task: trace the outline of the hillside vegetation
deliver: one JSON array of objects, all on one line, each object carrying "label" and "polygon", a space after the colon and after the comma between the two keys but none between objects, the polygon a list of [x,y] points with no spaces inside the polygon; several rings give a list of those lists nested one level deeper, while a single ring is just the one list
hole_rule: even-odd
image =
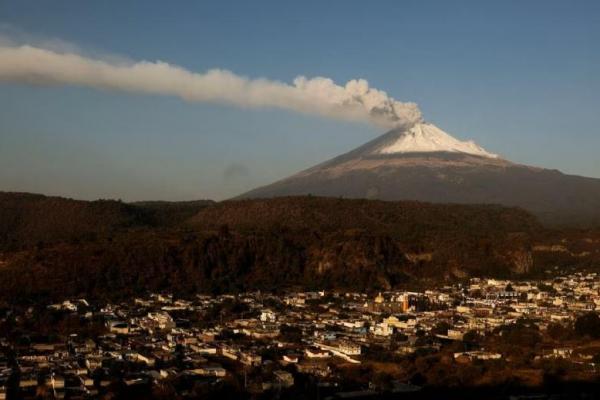
[{"label": "hillside vegetation", "polygon": [[110,235],[135,228],[146,228],[178,225],[212,202],[208,201],[180,202],[142,202],[129,204],[113,200],[84,201],[26,193],[14,193],[0,192],[0,251],[15,250],[37,245],[76,241],[84,241]]},{"label": "hillside vegetation", "polygon": [[61,298],[65,296],[124,297],[150,291],[173,291],[181,295],[203,292],[215,293],[257,289],[280,290],[292,287],[314,289],[382,290],[407,284],[429,284],[475,276],[529,276],[556,267],[591,266],[600,259],[600,237],[583,232],[549,231],[540,226],[532,216],[523,210],[489,205],[473,206],[306,197],[233,201],[218,203],[153,203],[129,204],[113,201],[86,202],[20,194],[3,194],[2,213],[2,249],[0,256],[0,297],[26,301]]},{"label": "hillside vegetation", "polygon": [[83,201],[25,193],[0,193],[0,249],[16,249],[38,244],[78,240],[88,240],[101,235],[106,235],[118,230],[149,224],[148,215],[143,210],[121,202],[112,200]]},{"label": "hillside vegetation", "polygon": [[476,205],[436,204],[408,201],[395,202],[357,199],[349,199],[303,196],[248,200],[226,201],[204,209],[190,219],[189,224],[201,229],[214,229],[224,225],[243,231],[266,231],[283,228],[295,231],[317,231],[326,232],[353,229],[359,229],[371,232],[385,233],[396,236],[412,236],[419,233],[446,232],[452,231],[465,232],[475,230],[479,232],[529,232],[541,229],[536,219],[524,210],[493,205]]}]

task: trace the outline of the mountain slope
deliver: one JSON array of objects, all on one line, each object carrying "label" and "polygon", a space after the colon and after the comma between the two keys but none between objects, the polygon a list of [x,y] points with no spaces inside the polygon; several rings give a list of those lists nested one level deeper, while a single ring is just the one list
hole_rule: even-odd
[{"label": "mountain slope", "polygon": [[113,200],[84,201],[26,193],[0,192],[0,250],[15,249],[41,243],[49,244],[63,241],[84,240],[103,235],[109,235],[119,231],[134,228],[173,226],[181,223],[212,203],[211,201],[170,202],[142,202],[129,204]]},{"label": "mountain slope", "polygon": [[[31,301],[63,298],[67,296],[103,297],[125,297],[148,291],[172,291],[182,295],[204,292],[236,292],[242,290],[278,290],[291,287],[378,290],[397,286],[410,280],[428,282],[474,275],[499,276],[519,275],[534,271],[531,253],[534,237],[541,228],[532,216],[522,210],[493,206],[439,205],[410,202],[392,202],[305,197],[262,200],[229,201],[205,207],[184,225],[169,227],[142,227],[116,230],[109,237],[100,235],[75,241],[68,240],[47,245],[26,247],[16,252],[0,252],[0,299]],[[55,209],[47,209],[49,215]]]},{"label": "mountain slope", "polygon": [[204,208],[213,205],[215,201],[209,200],[196,200],[192,201],[143,201],[128,203],[141,209],[151,217],[152,224],[156,226],[161,226],[170,227],[179,225],[193,216]]},{"label": "mountain slope", "polygon": [[231,201],[225,201],[203,209],[186,223],[200,230],[216,230],[225,225],[230,229],[244,232],[273,231],[282,229],[299,232],[328,232],[352,230],[359,230],[402,238],[421,232],[440,234],[448,232],[467,232],[478,231],[481,235],[485,232],[537,232],[542,229],[536,219],[524,210],[493,205],[432,204],[412,201],[393,202],[358,199],[343,199],[305,196]]},{"label": "mountain slope", "polygon": [[83,201],[25,193],[14,193],[0,192],[0,248],[16,248],[31,245],[40,242],[48,243],[69,240],[84,240],[95,235],[113,232],[120,229],[147,224],[147,215],[142,210],[118,201],[111,200]]},{"label": "mountain slope", "polygon": [[[0,197],[0,229],[13,246],[0,247],[0,301],[55,301],[70,297],[125,298],[149,291],[171,291],[183,296],[203,292],[237,292],[241,290],[282,290],[292,287],[364,290],[381,290],[408,284],[425,284],[474,276],[501,277],[541,273],[551,268],[575,268],[600,266],[600,233],[592,231],[550,230],[540,226],[534,217],[523,210],[492,205],[458,205],[329,198],[309,196],[220,202],[206,205],[202,202],[177,204],[154,202],[134,205],[113,201],[88,202],[26,194],[2,193]],[[178,222],[196,206],[201,208],[191,219]],[[152,210],[159,210],[159,225]],[[40,237],[44,245],[35,245]],[[169,217],[169,209],[177,211]]]},{"label": "mountain slope", "polygon": [[513,163],[483,149],[472,142],[461,142],[431,124],[420,124],[407,131],[391,131],[354,150],[282,180],[243,194],[239,198],[263,198],[312,194],[320,196],[390,200],[414,200],[431,202],[473,204],[490,203],[523,208],[533,213],[546,223],[587,225],[600,223],[600,180],[564,174],[558,171],[532,167]]}]

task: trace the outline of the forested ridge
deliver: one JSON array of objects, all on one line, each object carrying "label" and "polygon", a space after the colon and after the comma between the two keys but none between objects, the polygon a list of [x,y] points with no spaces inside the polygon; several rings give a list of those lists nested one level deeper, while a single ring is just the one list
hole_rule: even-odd
[{"label": "forested ridge", "polygon": [[[524,210],[490,205],[443,205],[413,202],[392,202],[311,197],[293,197],[265,200],[246,200],[219,202],[162,203],[158,202],[129,204],[116,201],[88,202],[34,195],[0,193],[0,249],[0,296],[25,301],[60,298],[65,296],[122,297],[150,291],[173,291],[181,294],[233,292],[243,290],[282,290],[286,288],[380,290],[418,282],[437,282],[475,276],[524,276],[542,271],[550,266],[593,265],[599,246],[587,232],[548,231]],[[533,251],[537,243],[553,243],[563,239],[567,234],[577,238],[572,242],[585,257],[559,252]]]}]

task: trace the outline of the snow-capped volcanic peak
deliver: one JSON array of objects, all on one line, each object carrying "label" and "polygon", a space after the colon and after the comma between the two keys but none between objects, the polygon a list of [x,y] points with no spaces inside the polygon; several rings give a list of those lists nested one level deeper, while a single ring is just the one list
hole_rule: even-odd
[{"label": "snow-capped volcanic peak", "polygon": [[408,130],[400,133],[396,140],[375,151],[379,154],[414,153],[445,152],[462,153],[491,158],[498,158],[498,155],[490,153],[472,141],[460,141],[432,124],[428,123],[418,123]]}]

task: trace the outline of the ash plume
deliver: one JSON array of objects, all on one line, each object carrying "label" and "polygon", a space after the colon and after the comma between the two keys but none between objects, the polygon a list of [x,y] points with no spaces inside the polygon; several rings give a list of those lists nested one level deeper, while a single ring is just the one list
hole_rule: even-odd
[{"label": "ash plume", "polygon": [[412,126],[421,120],[421,112],[415,103],[396,101],[383,91],[370,87],[365,79],[350,80],[344,85],[339,85],[329,78],[320,77],[308,78],[299,75],[291,84],[262,78],[252,79],[221,69],[213,69],[203,73],[196,73],[162,61],[125,62],[116,58],[94,58],[85,56],[73,51],[63,51],[28,45],[16,45],[0,42],[0,81],[17,82],[41,85],[73,85],[100,89],[152,94],[177,96],[187,101],[217,103],[252,108],[276,108],[342,120],[368,122],[387,129]]}]

